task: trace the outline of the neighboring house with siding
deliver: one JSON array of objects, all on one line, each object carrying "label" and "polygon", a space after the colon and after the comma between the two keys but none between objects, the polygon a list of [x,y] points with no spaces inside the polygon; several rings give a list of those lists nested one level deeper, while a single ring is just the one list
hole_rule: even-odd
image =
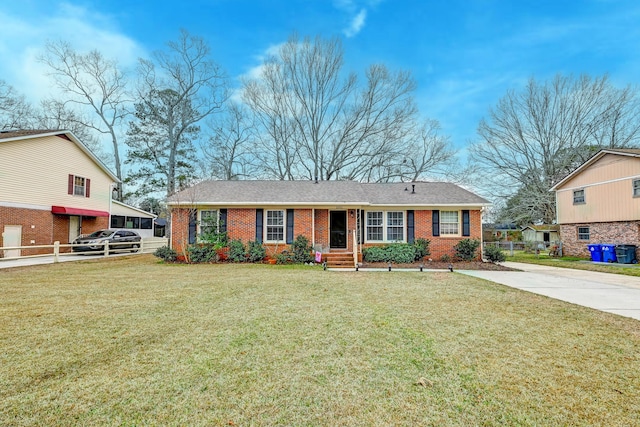
[{"label": "neighboring house with siding", "polygon": [[[1,234],[0,247],[19,246],[49,245],[56,241],[68,243],[81,234],[85,234],[110,226],[112,209],[121,210],[125,216],[147,218],[149,214],[112,201],[112,192],[119,180],[96,156],[69,131],[49,130],[0,131],[0,230]],[[34,249],[13,253],[9,255],[25,255],[50,252],[50,249]]]},{"label": "neighboring house with siding", "polygon": [[173,195],[167,202],[171,215],[171,246],[180,252],[189,244],[197,241],[203,218],[214,216],[230,239],[262,242],[270,255],[289,248],[289,244],[299,235],[305,236],[316,249],[325,252],[354,252],[353,231],[356,235],[356,249],[360,254],[363,247],[395,242],[412,242],[418,238],[430,239],[431,258],[437,259],[446,254],[452,257],[456,243],[465,238],[482,239],[482,209],[489,204],[486,200],[454,184],[434,182],[394,183],[361,183],[349,181],[206,181]]},{"label": "neighboring house with siding", "polygon": [[557,184],[551,189],[556,193],[557,221],[560,227],[560,234],[564,254],[589,257],[588,244],[625,244],[640,245],[640,149],[606,149],[600,151]]},{"label": "neighboring house with siding", "polygon": [[529,242],[544,242],[549,243],[558,242],[560,238],[559,234],[560,226],[556,224],[543,224],[541,225],[529,225],[521,229],[522,235],[522,240]]}]

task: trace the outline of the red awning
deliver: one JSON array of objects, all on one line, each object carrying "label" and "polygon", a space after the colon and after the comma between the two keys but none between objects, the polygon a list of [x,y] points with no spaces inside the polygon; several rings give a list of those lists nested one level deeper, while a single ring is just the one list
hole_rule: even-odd
[{"label": "red awning", "polygon": [[109,212],[103,211],[76,208],[59,206],[52,206],[51,212],[55,214],[64,215],[72,215],[92,217],[109,217]]}]

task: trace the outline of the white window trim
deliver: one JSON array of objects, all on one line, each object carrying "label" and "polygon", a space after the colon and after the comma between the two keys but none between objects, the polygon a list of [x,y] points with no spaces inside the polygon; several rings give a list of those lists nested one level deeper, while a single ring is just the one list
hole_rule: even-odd
[{"label": "white window trim", "polygon": [[[581,242],[590,241],[591,239],[590,226],[584,225],[582,226],[577,226],[576,229],[577,234],[576,237],[577,241]],[[587,233],[580,233],[580,229],[582,228],[582,229],[586,228],[588,231]],[[588,238],[586,239],[581,239],[580,236],[581,234],[584,235],[588,235]]]},{"label": "white window trim", "polygon": [[[87,183],[87,178],[77,175],[73,175],[73,183],[74,181],[73,187],[73,191],[72,195],[74,196],[81,197],[86,197]],[[80,188],[80,186],[77,186],[75,182],[76,182],[76,179],[82,179],[83,185],[82,183],[81,189],[82,187],[82,194],[77,194],[76,191],[76,187]]]},{"label": "white window trim", "polygon": [[[275,244],[286,243],[287,223],[287,213],[286,209],[264,209],[263,228],[263,242],[271,244]],[[283,218],[283,226],[282,224],[283,232],[283,240],[267,240],[268,232],[268,228],[269,226],[267,222],[268,220],[268,212],[274,212],[274,211],[278,212],[282,212]]]},{"label": "white window trim", "polygon": [[[396,210],[392,211],[376,210],[365,211],[365,231],[364,233],[365,243],[407,243],[407,211]],[[403,223],[402,227],[403,231],[403,240],[387,240],[388,234],[388,212],[401,212],[403,215]],[[368,231],[369,227],[368,222],[368,214],[374,212],[382,212],[382,232],[383,240],[372,240],[368,238]]]},{"label": "white window trim", "polygon": [[[440,210],[439,215],[439,237],[443,237],[446,238],[451,237],[453,238],[458,237],[462,237],[462,210]],[[443,212],[457,212],[457,233],[443,233],[443,229],[442,224],[443,224],[442,217]],[[454,224],[452,223],[446,223],[449,224]]]}]

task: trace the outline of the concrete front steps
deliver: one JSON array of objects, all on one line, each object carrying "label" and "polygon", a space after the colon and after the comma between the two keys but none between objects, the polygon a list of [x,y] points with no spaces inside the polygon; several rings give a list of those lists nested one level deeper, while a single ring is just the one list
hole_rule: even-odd
[{"label": "concrete front steps", "polygon": [[347,252],[332,252],[323,254],[323,258],[327,264],[327,268],[354,268],[354,260],[353,253]]}]

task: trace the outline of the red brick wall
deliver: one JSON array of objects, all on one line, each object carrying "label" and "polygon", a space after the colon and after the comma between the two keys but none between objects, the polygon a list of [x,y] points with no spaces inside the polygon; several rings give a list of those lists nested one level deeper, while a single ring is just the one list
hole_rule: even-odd
[{"label": "red brick wall", "polygon": [[[432,223],[432,210],[415,210],[414,215],[415,239],[424,238],[430,240],[430,252],[429,259],[439,260],[444,254],[452,258],[455,254],[454,246],[458,244],[461,240],[468,239],[481,239],[482,230],[481,223],[481,212],[478,210],[470,210],[470,236],[458,237],[453,237],[433,236]],[[365,246],[374,246],[372,243]],[[480,259],[480,253],[477,258]]]},{"label": "red brick wall", "polygon": [[[564,224],[560,225],[560,238],[562,242],[563,250],[564,255],[590,258],[591,255],[588,249],[588,244],[626,244],[640,246],[640,221],[627,221],[623,222],[615,222],[580,224]],[[584,240],[578,240],[577,227],[588,226],[590,230],[590,238],[588,241]],[[638,258],[638,249],[635,254]]]},{"label": "red brick wall", "polygon": [[[63,215],[56,215],[47,210],[43,210],[20,208],[0,207],[0,234],[4,229],[4,225],[22,225],[22,246],[39,245],[50,245],[57,241],[63,244],[69,243],[68,239],[69,235],[69,216]],[[82,233],[87,234],[102,228],[108,228],[108,217],[88,218],[82,218]],[[22,256],[30,255],[44,254],[53,252],[50,248],[44,248],[40,249],[30,249],[22,250]],[[60,250],[64,252],[69,251],[68,247]]]},{"label": "red brick wall", "polygon": [[315,243],[318,245],[322,245],[323,248],[329,248],[329,211],[326,209],[316,209],[314,221],[315,221]]},{"label": "red brick wall", "polygon": [[171,242],[171,247],[179,254],[184,254],[189,243],[188,239],[189,235],[189,218],[191,209],[183,208],[171,209],[171,226],[170,228],[171,232],[170,236]]},{"label": "red brick wall", "polygon": [[244,243],[255,240],[256,226],[256,209],[247,209],[231,208],[227,210],[227,230],[229,239],[238,239],[243,241]]}]

